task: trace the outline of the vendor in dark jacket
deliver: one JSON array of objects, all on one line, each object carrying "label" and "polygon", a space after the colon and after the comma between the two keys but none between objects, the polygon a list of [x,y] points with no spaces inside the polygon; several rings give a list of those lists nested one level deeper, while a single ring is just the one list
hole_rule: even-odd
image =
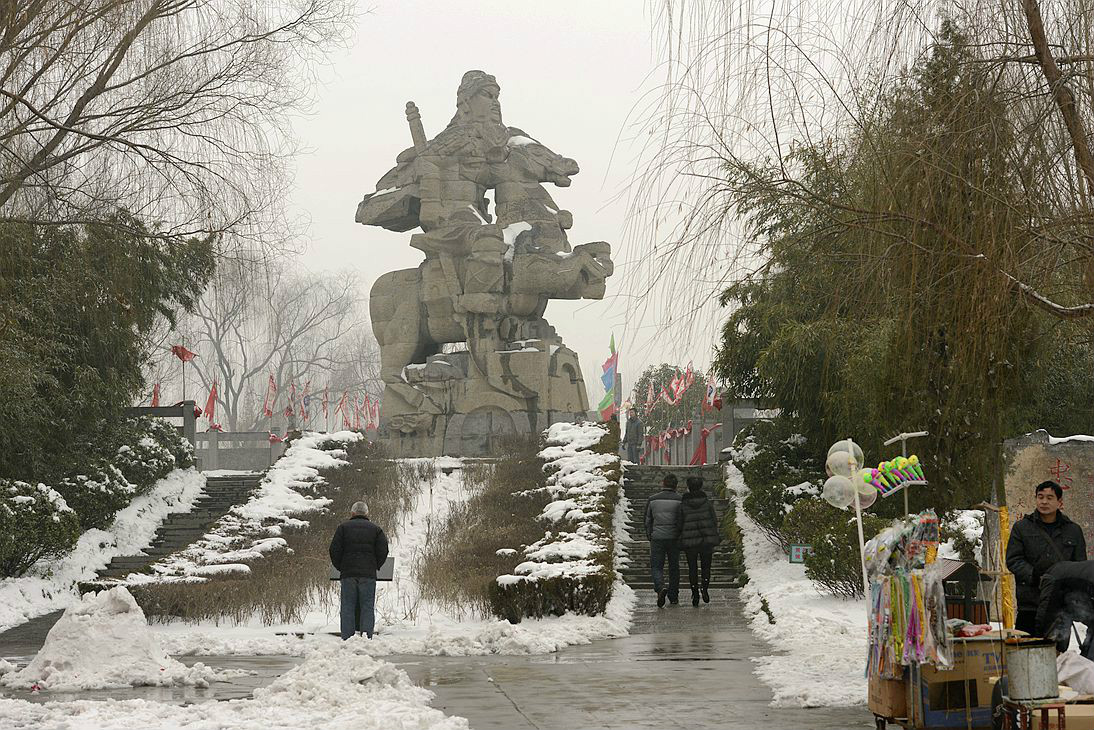
[{"label": "vendor in dark jacket", "polygon": [[[657,604],[659,608],[665,605],[666,597],[674,605],[678,603],[679,583],[679,546],[681,497],[676,491],[678,481],[676,476],[670,473],[664,475],[662,482],[663,489],[648,498],[644,518],[645,532],[650,544],[651,576],[657,596]],[[667,586],[664,580],[664,563],[667,558],[669,565],[669,578]]]},{"label": "vendor in dark jacket", "polygon": [[[721,541],[721,535],[715,510],[713,504],[703,489],[703,479],[699,477],[687,477],[688,492],[683,495],[681,503],[681,521],[680,544],[687,558],[693,606],[699,606],[700,592],[704,603],[709,603],[709,590],[713,550]],[[701,563],[701,584],[699,580],[697,563]]]},{"label": "vendor in dark jacket", "polygon": [[1015,575],[1017,605],[1016,628],[1032,634],[1037,634],[1037,611],[1041,577],[1055,564],[1062,561],[1085,561],[1087,557],[1085,539],[1081,528],[1060,511],[1063,505],[1062,488],[1055,481],[1044,481],[1035,488],[1036,510],[1014,524],[1005,553],[1007,568]]},{"label": "vendor in dark jacket", "polygon": [[388,555],[388,541],[381,528],[368,519],[368,505],[359,500],[352,505],[350,518],[337,527],[329,548],[331,563],[340,572],[341,598],[340,627],[342,640],[350,638],[356,632],[363,632],[371,639],[375,626],[375,603],[377,570],[386,562]]}]

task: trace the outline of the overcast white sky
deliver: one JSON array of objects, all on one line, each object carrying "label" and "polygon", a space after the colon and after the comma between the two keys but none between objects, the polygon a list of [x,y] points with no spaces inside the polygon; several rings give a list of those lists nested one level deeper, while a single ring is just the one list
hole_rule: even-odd
[{"label": "overcast white sky", "polygon": [[[429,138],[441,130],[454,113],[456,88],[464,71],[481,68],[499,79],[504,122],[521,128],[557,152],[577,160],[582,170],[569,189],[550,188],[558,203],[574,214],[571,245],[602,239],[611,243],[618,270],[603,302],[551,302],[546,315],[570,347],[579,353],[593,406],[604,393],[598,377],[612,331],[621,341],[627,312],[619,268],[640,251],[636,245],[622,246],[621,236],[627,208],[626,196],[618,195],[633,173],[632,146],[616,147],[629,114],[643,92],[657,83],[647,6],[642,0],[588,0],[439,2],[435,0],[380,0],[361,18],[353,49],[336,55],[324,73],[315,113],[297,124],[297,131],[308,152],[298,162],[294,205],[311,219],[305,265],[315,270],[352,268],[360,272],[366,291],[384,271],[417,266],[423,255],[408,246],[410,233],[398,234],[354,223],[356,203],[394,163],[395,155],[411,144],[403,107],[409,99],[417,103]],[[644,336],[622,342],[621,366],[626,394],[645,365],[677,359],[703,365],[709,360],[710,341],[696,342],[691,353],[660,352],[649,344],[656,327],[646,327]]]}]

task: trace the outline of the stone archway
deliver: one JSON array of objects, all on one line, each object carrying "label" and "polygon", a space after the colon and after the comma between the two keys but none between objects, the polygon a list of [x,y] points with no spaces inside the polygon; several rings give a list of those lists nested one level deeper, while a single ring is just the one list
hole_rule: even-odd
[{"label": "stone archway", "polygon": [[452,417],[445,436],[445,453],[453,453],[465,456],[495,456],[501,453],[501,438],[517,433],[517,427],[512,414],[497,406],[482,406],[465,415]]}]

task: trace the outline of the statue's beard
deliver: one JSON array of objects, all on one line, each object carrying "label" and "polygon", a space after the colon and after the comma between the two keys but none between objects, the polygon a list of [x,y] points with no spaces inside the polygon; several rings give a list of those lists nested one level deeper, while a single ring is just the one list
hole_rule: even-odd
[{"label": "statue's beard", "polygon": [[459,126],[470,128],[475,134],[492,146],[504,145],[508,138],[508,129],[504,124],[493,122],[475,121],[468,119],[458,112],[449,123],[448,127]]}]

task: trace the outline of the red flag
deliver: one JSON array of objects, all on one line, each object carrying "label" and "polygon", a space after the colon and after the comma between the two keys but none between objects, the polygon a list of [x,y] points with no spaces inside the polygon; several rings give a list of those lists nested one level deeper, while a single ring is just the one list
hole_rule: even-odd
[{"label": "red flag", "polygon": [[305,423],[309,420],[310,412],[310,396],[309,392],[310,386],[310,380],[305,383],[305,385],[301,399],[300,414]]},{"label": "red flag", "polygon": [[158,382],[154,384],[152,395],[151,407],[158,407],[160,400],[160,385]]},{"label": "red flag", "polygon": [[273,416],[273,409],[276,399],[277,387],[271,372],[268,379],[268,386],[263,405],[263,415],[268,418]]},{"label": "red flag", "polygon": [[182,345],[173,345],[171,348],[171,352],[183,362],[188,362],[192,360],[196,357],[196,353],[190,351]]},{"label": "red flag", "polygon": [[324,388],[323,394],[322,405],[322,409],[324,420],[328,418],[329,387],[329,386]]},{"label": "red flag", "polygon": [[361,422],[360,418],[361,414],[361,406],[359,396],[355,394],[354,403],[354,426],[355,430],[360,430],[361,426]]},{"label": "red flag", "polygon": [[343,418],[343,425],[346,430],[351,429],[351,423],[346,408],[346,402],[348,394],[345,390],[342,396],[334,411],[336,415],[340,410]]},{"label": "red flag", "polygon": [[377,398],[372,402],[372,406],[369,411],[369,428],[375,431],[380,429],[380,398]]},{"label": "red flag", "polygon": [[294,381],[290,381],[290,390],[289,403],[291,407],[295,410],[295,405],[297,397],[297,387]]},{"label": "red flag", "polygon": [[215,378],[214,380],[205,406],[204,413],[211,425],[214,421],[214,415],[218,393],[217,382]]}]

